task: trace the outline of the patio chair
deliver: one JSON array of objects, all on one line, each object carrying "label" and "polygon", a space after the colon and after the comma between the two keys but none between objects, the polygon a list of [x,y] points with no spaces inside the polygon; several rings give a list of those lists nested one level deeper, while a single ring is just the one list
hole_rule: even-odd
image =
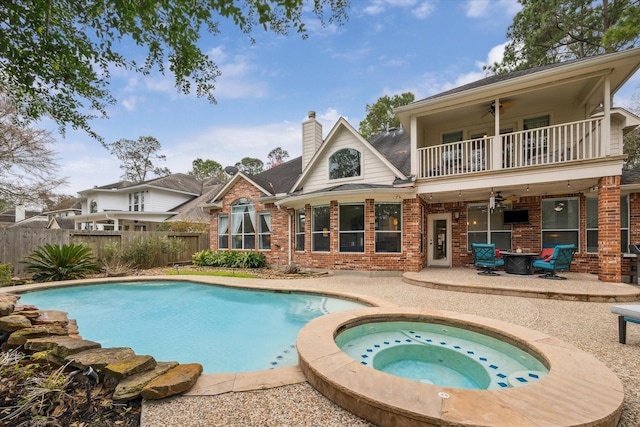
[{"label": "patio chair", "polygon": [[566,277],[558,276],[556,271],[564,271],[569,270],[576,248],[574,244],[568,245],[556,245],[553,254],[550,258],[541,258],[533,261],[532,266],[535,269],[539,269],[545,271],[545,274],[541,275],[540,278],[561,280],[566,279]]},{"label": "patio chair", "polygon": [[495,245],[496,244],[473,243],[471,244],[474,261],[474,265],[481,270],[478,274],[483,275],[498,275],[496,272],[497,267],[504,266],[505,263],[503,259],[498,258]]}]

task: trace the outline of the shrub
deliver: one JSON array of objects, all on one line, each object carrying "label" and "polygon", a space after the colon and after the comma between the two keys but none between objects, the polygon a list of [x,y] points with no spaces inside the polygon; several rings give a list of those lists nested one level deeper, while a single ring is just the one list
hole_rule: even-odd
[{"label": "shrub", "polygon": [[153,268],[156,257],[162,254],[177,254],[185,250],[186,244],[182,239],[168,238],[149,237],[141,235],[130,243],[122,252],[122,258],[132,265],[139,268]]},{"label": "shrub", "polygon": [[193,255],[192,260],[194,265],[202,267],[207,266],[214,267],[237,268],[263,268],[266,264],[266,256],[262,253],[254,251],[220,251],[214,252],[210,250],[203,250]]},{"label": "shrub", "polygon": [[90,248],[82,244],[76,244],[72,243],[68,245],[57,245],[46,244],[25,257],[26,271],[34,274],[33,281],[40,282],[56,281],[78,279],[90,274],[97,272],[100,268],[94,257]]},{"label": "shrub", "polygon": [[0,263],[0,286],[2,285],[6,285],[11,284],[12,280],[12,275],[11,273],[12,269],[12,265],[9,263]]}]

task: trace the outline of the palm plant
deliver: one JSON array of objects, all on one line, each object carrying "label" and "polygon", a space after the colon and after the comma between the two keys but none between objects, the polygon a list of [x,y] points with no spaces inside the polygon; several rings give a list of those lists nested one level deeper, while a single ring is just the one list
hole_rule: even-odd
[{"label": "palm plant", "polygon": [[68,280],[78,279],[95,272],[99,270],[100,268],[95,259],[90,248],[82,244],[72,244],[56,245],[46,244],[25,257],[26,271],[30,273],[34,273],[33,280],[37,282],[42,282]]}]

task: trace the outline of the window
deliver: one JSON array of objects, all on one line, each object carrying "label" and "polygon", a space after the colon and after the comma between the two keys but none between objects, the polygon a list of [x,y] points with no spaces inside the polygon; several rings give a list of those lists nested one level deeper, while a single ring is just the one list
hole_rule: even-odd
[{"label": "window", "polygon": [[346,148],[337,151],[329,157],[329,179],[338,179],[356,177],[361,176],[361,153],[357,150],[350,148]]},{"label": "window", "polygon": [[245,198],[241,198],[233,203],[231,209],[231,217],[232,249],[244,249],[251,250],[255,249],[255,210],[253,202]]},{"label": "window", "polygon": [[461,152],[459,144],[454,144],[457,142],[461,142],[463,139],[463,131],[456,131],[454,132],[446,133],[442,135],[442,142],[444,145],[451,144],[448,146],[443,147],[442,155],[443,165],[447,173],[457,168],[461,165]]},{"label": "window", "polygon": [[271,224],[270,212],[260,212],[258,218],[259,216],[258,229],[258,233],[259,249],[264,250],[270,250]]},{"label": "window", "polygon": [[364,205],[360,204],[354,205],[345,205],[339,205],[339,244],[340,252],[364,252]]},{"label": "window", "polygon": [[531,130],[525,134],[526,143],[525,148],[525,153],[527,160],[535,156],[539,156],[547,151],[547,137],[548,131],[547,129],[550,124],[550,115],[539,116],[539,117],[524,119],[523,122],[523,130]]},{"label": "window", "polygon": [[312,251],[324,251],[328,252],[330,249],[330,206],[318,206],[312,208]]},{"label": "window", "polygon": [[574,244],[576,248],[579,248],[579,202],[577,198],[556,198],[552,199],[542,199],[542,247],[548,247],[560,244]]},{"label": "window", "polygon": [[622,195],[620,202],[620,211],[621,233],[621,252],[624,253],[628,252],[629,238],[629,195]]},{"label": "window", "polygon": [[502,209],[490,209],[487,203],[481,204],[468,204],[467,221],[467,242],[468,246],[466,250],[471,251],[471,243],[494,243],[499,250],[511,250],[511,226],[504,224],[503,209],[510,209],[510,205],[504,205]]},{"label": "window", "polygon": [[586,245],[586,253],[598,253],[598,197],[588,197],[586,200],[586,236],[587,240]]},{"label": "window", "polygon": [[296,230],[295,251],[305,251],[305,218],[306,214],[305,213],[305,209],[300,209],[296,211]]},{"label": "window", "polygon": [[218,215],[218,250],[224,249],[229,249],[228,215]]},{"label": "window", "polygon": [[[380,253],[400,253],[402,250],[402,238],[401,204],[399,203],[380,203],[375,205],[375,252]],[[421,238],[422,240],[422,231]]]},{"label": "window", "polygon": [[129,211],[140,212],[144,212],[144,192],[136,192],[132,193],[129,193]]},{"label": "window", "polygon": [[91,200],[90,205],[90,213],[97,213],[98,211],[97,203],[96,200]]}]

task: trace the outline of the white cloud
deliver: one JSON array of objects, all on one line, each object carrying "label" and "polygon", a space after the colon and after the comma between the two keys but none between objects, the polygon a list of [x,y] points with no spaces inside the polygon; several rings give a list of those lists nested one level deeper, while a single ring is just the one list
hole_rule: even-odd
[{"label": "white cloud", "polygon": [[435,4],[429,1],[425,1],[420,4],[412,10],[413,15],[418,19],[422,19],[426,18],[432,14],[436,9]]},{"label": "white cloud", "polygon": [[489,7],[489,0],[468,0],[467,3],[466,16],[474,18],[485,16],[487,14]]},{"label": "white cloud", "polygon": [[126,98],[121,102],[121,103],[127,111],[135,111],[138,103],[139,102],[141,98],[140,98],[136,96],[130,96]]},{"label": "white cloud", "polygon": [[368,5],[362,8],[362,12],[366,15],[371,15],[375,16],[387,12],[389,8],[408,9],[414,18],[423,19],[429,16],[435,9],[435,4],[433,0],[424,0],[420,1],[416,0],[372,0]]},{"label": "white cloud", "polygon": [[501,63],[504,56],[505,47],[509,43],[507,42],[504,43],[491,48],[484,62],[482,61],[477,61],[476,64],[481,70],[485,66],[490,66],[496,63]]}]

